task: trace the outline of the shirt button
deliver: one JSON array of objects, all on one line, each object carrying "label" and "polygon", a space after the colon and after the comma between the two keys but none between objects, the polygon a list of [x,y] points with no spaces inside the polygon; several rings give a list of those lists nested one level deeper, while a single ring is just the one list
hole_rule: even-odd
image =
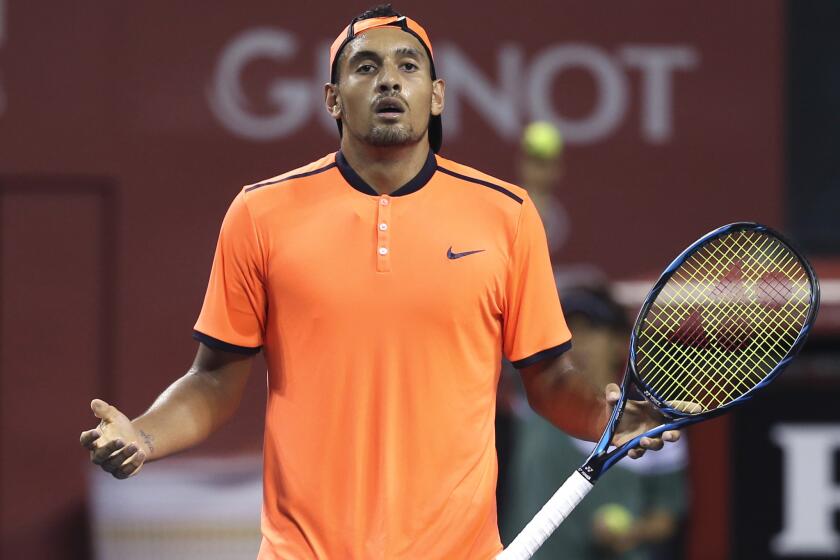
[{"label": "shirt button", "polygon": [[380,200],[380,204],[383,206],[387,206],[389,203],[388,199],[386,198],[381,198]]},{"label": "shirt button", "polygon": [[388,252],[388,248],[384,247],[380,247],[378,250],[378,253],[383,256],[387,255],[389,251]]},{"label": "shirt button", "polygon": [[384,231],[385,231],[389,228],[388,227],[387,223],[380,223],[379,226],[379,230]]}]

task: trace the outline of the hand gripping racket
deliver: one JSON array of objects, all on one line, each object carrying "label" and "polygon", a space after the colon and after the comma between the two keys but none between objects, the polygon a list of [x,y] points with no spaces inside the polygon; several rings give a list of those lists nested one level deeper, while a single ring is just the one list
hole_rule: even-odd
[{"label": "hand gripping racket", "polygon": [[[819,285],[811,265],[782,236],[767,227],[752,223],[734,223],[710,232],[690,246],[670,264],[648,294],[631,333],[629,358],[619,397],[604,432],[588,459],[563,485],[496,560],[528,560],[592,488],[597,479],[638,444],[643,437],[659,437],[664,431],[678,429],[719,415],[748,400],[769,383],[790,363],[802,346],[815,319],[819,304]],[[663,413],[665,423],[613,449],[608,449],[632,387]]]}]

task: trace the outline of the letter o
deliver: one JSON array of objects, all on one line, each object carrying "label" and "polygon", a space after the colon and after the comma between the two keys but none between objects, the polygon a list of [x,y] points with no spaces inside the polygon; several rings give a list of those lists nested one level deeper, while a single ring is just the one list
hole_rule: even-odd
[{"label": "letter o", "polygon": [[[532,64],[529,73],[527,99],[533,120],[546,120],[555,124],[560,128],[565,138],[572,143],[584,144],[597,142],[611,133],[624,117],[627,104],[627,80],[620,67],[612,62],[609,56],[598,48],[582,44],[567,44],[548,48],[540,53]],[[590,73],[596,81],[597,98],[594,110],[584,118],[576,119],[565,118],[551,105],[552,82],[557,75],[572,67],[582,67]]]}]

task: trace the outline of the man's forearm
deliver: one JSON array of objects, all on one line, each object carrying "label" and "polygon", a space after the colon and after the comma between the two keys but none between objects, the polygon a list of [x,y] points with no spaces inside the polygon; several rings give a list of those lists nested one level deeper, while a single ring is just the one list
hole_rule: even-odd
[{"label": "man's forearm", "polygon": [[565,354],[559,358],[548,363],[535,365],[522,371],[523,378],[529,403],[533,409],[560,429],[574,437],[594,441],[598,440],[607,421],[607,410],[604,395],[575,368],[568,356]]},{"label": "man's forearm", "polygon": [[242,388],[234,386],[231,391],[231,384],[213,372],[192,369],[163,392],[146,412],[131,422],[141,435],[142,441],[137,443],[147,448],[149,460],[159,459],[198,444],[204,440],[214,431],[231,417],[241,400]]}]

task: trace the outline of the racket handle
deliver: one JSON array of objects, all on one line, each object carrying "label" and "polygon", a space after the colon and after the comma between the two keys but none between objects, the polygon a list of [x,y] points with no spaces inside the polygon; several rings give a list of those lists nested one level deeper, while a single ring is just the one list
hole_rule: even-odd
[{"label": "racket handle", "polygon": [[528,560],[589,492],[594,485],[576,470],[518,535],[510,545],[497,556],[495,560]]}]

